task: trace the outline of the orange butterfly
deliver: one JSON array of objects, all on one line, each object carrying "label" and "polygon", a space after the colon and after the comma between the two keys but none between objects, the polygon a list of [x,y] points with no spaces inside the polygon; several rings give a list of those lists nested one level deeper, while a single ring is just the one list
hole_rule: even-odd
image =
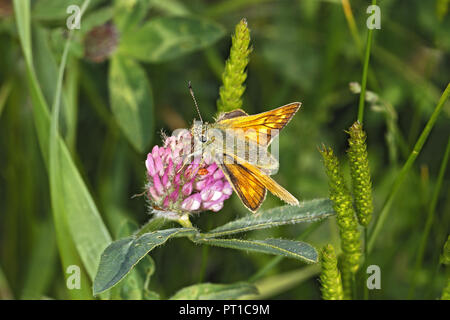
[{"label": "orange butterfly", "polygon": [[295,102],[272,110],[254,115],[247,115],[244,111],[239,109],[221,114],[217,119],[215,123],[209,124],[202,121],[194,123],[191,129],[195,142],[202,147],[201,151],[202,157],[211,157],[222,171],[245,206],[253,212],[257,211],[264,200],[268,190],[281,199],[291,205],[299,205],[299,201],[269,176],[278,170],[279,163],[269,152],[267,148],[278,134],[286,125],[300,108],[301,103]]}]

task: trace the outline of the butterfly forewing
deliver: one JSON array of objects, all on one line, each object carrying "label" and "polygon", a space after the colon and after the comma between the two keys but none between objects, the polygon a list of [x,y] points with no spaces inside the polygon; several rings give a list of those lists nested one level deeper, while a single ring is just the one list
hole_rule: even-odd
[{"label": "butterfly forewing", "polygon": [[247,139],[254,142],[259,145],[268,146],[276,135],[282,130],[295,114],[301,106],[300,102],[295,102],[269,111],[254,115],[247,115],[241,110],[237,110],[221,115],[214,126],[226,130],[239,130],[244,136]]},{"label": "butterfly forewing", "polygon": [[[206,125],[206,139],[203,150],[203,156],[214,159],[214,161],[222,171],[245,206],[253,212],[258,210],[265,198],[267,190],[291,205],[298,205],[298,200],[269,176],[278,170],[279,163],[277,159],[270,154],[268,147],[273,140],[292,118],[300,107],[301,103],[295,102],[270,111],[254,115],[248,115],[242,110],[236,110],[220,115],[215,123]],[[198,140],[200,134],[196,133]]]}]

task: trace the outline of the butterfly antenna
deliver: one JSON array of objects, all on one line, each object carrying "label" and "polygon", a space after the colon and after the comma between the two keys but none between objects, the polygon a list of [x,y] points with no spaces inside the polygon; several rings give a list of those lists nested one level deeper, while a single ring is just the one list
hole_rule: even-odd
[{"label": "butterfly antenna", "polygon": [[203,124],[203,122],[199,109],[194,93],[192,88],[191,81],[188,82],[188,87],[191,95],[193,99],[196,109],[200,118],[200,120]]}]

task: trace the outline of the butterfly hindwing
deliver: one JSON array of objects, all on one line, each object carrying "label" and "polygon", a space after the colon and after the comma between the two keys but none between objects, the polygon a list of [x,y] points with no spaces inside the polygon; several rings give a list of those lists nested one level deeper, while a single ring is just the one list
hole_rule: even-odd
[{"label": "butterfly hindwing", "polygon": [[258,177],[251,173],[244,164],[236,163],[232,157],[225,155],[222,161],[216,163],[220,168],[245,206],[253,212],[257,211],[266,197],[267,190],[258,178]]},{"label": "butterfly hindwing", "polygon": [[246,207],[255,212],[261,205],[265,198],[267,190],[289,204],[294,205],[298,205],[298,200],[271,178],[259,169],[249,163],[240,161],[235,157],[225,154],[222,161],[217,163]]}]

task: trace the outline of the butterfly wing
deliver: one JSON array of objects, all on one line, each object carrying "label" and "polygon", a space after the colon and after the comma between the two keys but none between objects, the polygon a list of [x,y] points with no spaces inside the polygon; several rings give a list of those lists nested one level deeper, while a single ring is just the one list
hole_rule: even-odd
[{"label": "butterfly wing", "polygon": [[299,109],[302,104],[298,102],[295,102],[269,111],[254,115],[246,115],[246,113],[241,110],[236,110],[223,114],[217,119],[216,126],[224,130],[229,129],[242,132],[243,136],[242,138],[256,143],[259,145],[266,146],[270,145],[273,139],[287,124]]},{"label": "butterfly wing", "polygon": [[253,212],[257,211],[266,197],[267,190],[262,183],[245,165],[237,163],[233,163],[233,158],[230,156],[224,156],[224,161],[216,162],[219,167],[223,172],[225,176],[232,186],[234,190],[246,207]]},{"label": "butterfly wing", "polygon": [[298,200],[271,178],[256,167],[246,162],[241,162],[233,156],[225,154],[223,160],[216,162],[245,206],[253,212],[258,210],[265,198],[267,189],[275,195],[289,204],[294,205],[298,205],[299,204]]}]

